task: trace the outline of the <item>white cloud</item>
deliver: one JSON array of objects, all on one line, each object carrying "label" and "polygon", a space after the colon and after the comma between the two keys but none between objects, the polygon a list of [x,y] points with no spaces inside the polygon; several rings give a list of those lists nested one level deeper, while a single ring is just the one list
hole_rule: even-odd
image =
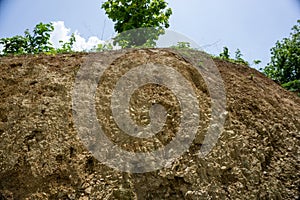
[{"label": "white cloud", "polygon": [[67,41],[70,39],[70,29],[66,28],[63,21],[58,21],[56,22],[52,22],[53,26],[54,26],[54,30],[51,34],[50,41],[56,49],[57,48],[61,46],[59,42],[60,41],[66,42]]},{"label": "white cloud", "polygon": [[81,37],[79,33],[78,32],[74,32],[76,41],[73,46],[73,49],[76,51],[89,50],[95,46],[99,44],[105,43],[106,42],[101,40],[95,36],[90,36],[87,41],[85,38]]},{"label": "white cloud", "polygon": [[[53,45],[56,48],[58,48],[62,45],[58,42],[61,41],[66,42],[69,40],[72,33],[71,34],[71,29],[67,28],[64,23],[64,21],[57,21],[52,23],[54,27],[54,31],[51,34],[50,40]],[[73,45],[73,50],[78,51],[89,50],[95,46],[101,43],[105,43],[105,41],[99,39],[98,37],[94,36],[89,37],[87,40],[81,36],[80,37],[80,33],[77,31],[74,32],[74,33],[76,41]]]}]

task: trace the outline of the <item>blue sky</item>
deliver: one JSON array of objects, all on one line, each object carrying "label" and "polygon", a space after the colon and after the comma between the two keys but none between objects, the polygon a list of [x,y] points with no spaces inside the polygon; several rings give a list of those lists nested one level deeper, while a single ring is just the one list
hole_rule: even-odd
[{"label": "blue sky", "polygon": [[[170,19],[170,30],[178,32],[188,37],[204,48],[208,52],[214,54],[219,54],[224,46],[228,47],[233,56],[236,49],[240,49],[246,60],[251,61],[258,59],[263,61],[260,66],[266,65],[270,59],[270,48],[275,45],[276,41],[289,36],[292,27],[300,17],[300,0],[194,0],[168,0],[169,6],[173,9],[173,14]],[[73,32],[80,36],[81,42],[90,43],[109,39],[114,35],[113,22],[108,19],[101,7],[102,0],[53,0],[49,1],[41,0],[0,0],[0,38],[5,37],[10,37],[16,35],[23,35],[24,30],[28,28],[32,30],[37,23],[42,22],[44,23],[61,21],[65,23],[56,23],[58,29],[56,33],[57,37],[65,37]],[[86,43],[84,47],[89,47]]]}]

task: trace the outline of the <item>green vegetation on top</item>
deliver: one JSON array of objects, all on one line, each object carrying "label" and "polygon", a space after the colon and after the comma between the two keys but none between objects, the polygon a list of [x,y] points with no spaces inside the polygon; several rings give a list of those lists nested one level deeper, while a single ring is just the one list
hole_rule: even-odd
[{"label": "green vegetation on top", "polygon": [[27,54],[48,53],[60,53],[73,52],[72,47],[75,41],[75,37],[73,33],[68,42],[64,43],[60,41],[63,47],[56,49],[53,47],[50,41],[50,34],[54,29],[52,23],[45,24],[40,23],[35,26],[33,33],[30,33],[28,29],[24,31],[24,36],[19,36],[19,35],[9,38],[0,38],[0,42],[3,46],[2,54],[4,55],[15,54],[13,55],[23,54]]},{"label": "green vegetation on top", "polygon": [[[234,63],[241,64],[245,65],[250,66],[249,62],[243,59],[243,55],[240,50],[241,49],[237,49],[235,52],[235,57],[233,58],[230,57],[230,53],[228,47],[224,46],[226,47],[223,47],[223,52],[220,53],[218,57],[217,55],[216,58],[217,58],[228,61]],[[253,63],[255,65],[257,65],[262,62],[259,60],[254,60]]]},{"label": "green vegetation on top", "polygon": [[156,45],[155,41],[160,37],[158,36],[164,33],[164,28],[169,28],[169,18],[173,11],[169,8],[167,8],[167,3],[163,0],[108,0],[102,4],[102,7],[105,11],[108,16],[115,24],[114,28],[118,35],[114,39],[114,44],[119,43],[117,44],[123,48],[134,47],[142,46],[153,47]]},{"label": "green vegetation on top", "polygon": [[263,73],[278,83],[282,84],[282,86],[291,91],[297,92],[300,97],[300,83],[299,85],[300,79],[300,20],[297,20],[297,25],[293,26],[292,31],[289,38],[285,38],[281,41],[277,41],[275,46],[271,50],[271,62],[263,69]]}]

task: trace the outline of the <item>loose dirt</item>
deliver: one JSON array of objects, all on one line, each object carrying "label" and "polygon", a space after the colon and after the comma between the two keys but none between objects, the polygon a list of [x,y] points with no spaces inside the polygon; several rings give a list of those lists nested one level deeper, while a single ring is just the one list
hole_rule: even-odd
[{"label": "loose dirt", "polygon": [[105,133],[113,142],[126,151],[145,152],[160,148],[169,143],[176,134],[180,120],[180,107],[172,91],[165,87],[152,84],[145,85],[134,93],[130,101],[130,113],[134,121],[140,125],[149,125],[149,109],[153,103],[159,103],[165,107],[168,115],[164,129],[152,138],[142,139],[129,136],[119,128],[112,118],[110,99],[115,84],[122,75],[136,66],[149,61],[172,67],[181,73],[191,84],[199,100],[200,117],[199,128],[193,143],[187,152],[171,163],[169,167],[146,173],[131,173],[118,171],[103,164],[92,155],[80,139],[73,120],[72,95],[76,75],[80,68],[86,65],[87,59],[92,56],[102,59],[111,59],[110,53],[88,54],[83,53],[50,55],[32,55],[0,57],[0,199],[184,199],[299,199],[300,179],[300,98],[294,94],[285,90],[256,70],[245,66],[214,59],[223,79],[226,92],[226,107],[227,113],[224,129],[212,151],[204,159],[198,156],[209,122],[211,101],[206,83],[193,65],[172,51],[167,49],[155,50],[138,49],[140,50],[128,50],[120,57],[114,60],[104,74],[98,85],[95,99],[97,118]]}]

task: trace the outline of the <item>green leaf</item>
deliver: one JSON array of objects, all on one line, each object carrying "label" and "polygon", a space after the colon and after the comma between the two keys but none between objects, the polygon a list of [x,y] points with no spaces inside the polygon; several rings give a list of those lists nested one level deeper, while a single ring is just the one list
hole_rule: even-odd
[{"label": "green leaf", "polygon": [[271,60],[269,64],[264,68],[263,73],[272,79],[278,82],[283,83],[287,83],[296,80],[300,80],[300,20],[297,20],[298,25],[293,26],[292,31],[289,38],[284,38],[280,41],[276,41],[275,47],[271,48]]},{"label": "green leaf", "polygon": [[[109,0],[104,2],[101,7],[103,8],[110,19],[115,23],[114,28],[118,35],[115,39],[114,44],[118,43],[122,48],[129,47],[133,47],[146,45],[147,46],[151,46],[155,45],[155,40],[158,39],[158,36],[164,33],[161,29],[170,27],[168,21],[172,13],[171,9],[166,7],[168,4],[163,0]],[[142,28],[151,28],[158,31],[154,31],[150,33],[146,33],[145,35],[135,35],[132,30]]]}]

